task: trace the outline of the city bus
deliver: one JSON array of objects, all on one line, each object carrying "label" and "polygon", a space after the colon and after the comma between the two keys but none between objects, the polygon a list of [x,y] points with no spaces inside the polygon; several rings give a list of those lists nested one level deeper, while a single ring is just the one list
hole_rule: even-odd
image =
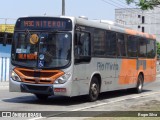
[{"label": "city bus", "polygon": [[15,25],[14,33],[12,42],[11,57],[11,61],[12,67],[9,87],[11,92],[33,93],[38,99],[46,100],[50,96],[64,96],[71,97],[85,95],[88,101],[97,101],[99,94],[103,92],[124,89],[130,89],[137,93],[141,93],[144,85],[156,80],[156,36],[140,32],[114,24],[109,23],[102,20],[97,21],[80,18],[63,16],[57,17],[46,17],[23,17],[18,19]]}]

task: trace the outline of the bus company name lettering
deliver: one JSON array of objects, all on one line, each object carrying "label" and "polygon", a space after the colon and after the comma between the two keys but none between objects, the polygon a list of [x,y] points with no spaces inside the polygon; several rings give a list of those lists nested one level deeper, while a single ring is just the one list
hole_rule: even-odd
[{"label": "bus company name lettering", "polygon": [[112,70],[118,70],[119,69],[119,65],[115,63],[108,62],[104,63],[100,62],[97,62],[97,70],[101,71]]}]

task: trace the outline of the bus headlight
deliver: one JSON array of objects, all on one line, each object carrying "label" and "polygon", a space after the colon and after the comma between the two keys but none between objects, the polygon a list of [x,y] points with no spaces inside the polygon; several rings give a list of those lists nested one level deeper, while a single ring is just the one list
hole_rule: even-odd
[{"label": "bus headlight", "polygon": [[16,81],[20,82],[21,80],[17,74],[13,71],[12,70],[11,77],[12,79]]},{"label": "bus headlight", "polygon": [[65,74],[58,78],[54,83],[57,84],[64,84],[66,82],[68,82],[66,81],[70,78],[71,74],[72,73],[65,73]]}]

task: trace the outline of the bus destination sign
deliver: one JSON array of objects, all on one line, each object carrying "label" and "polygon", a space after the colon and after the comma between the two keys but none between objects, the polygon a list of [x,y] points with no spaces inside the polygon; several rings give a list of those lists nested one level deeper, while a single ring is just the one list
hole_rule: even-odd
[{"label": "bus destination sign", "polygon": [[70,19],[58,18],[49,18],[37,17],[39,18],[35,17],[30,17],[32,18],[21,18],[17,21],[16,28],[17,29],[26,29],[24,28],[31,29],[36,29],[40,30],[43,29],[41,30],[47,29],[51,29],[66,30],[71,30],[72,28],[72,23]]},{"label": "bus destination sign", "polygon": [[62,21],[38,21],[34,20],[36,21],[24,21],[22,22],[22,26],[26,28],[27,27],[42,28],[60,28],[64,29],[66,26],[66,22]]}]

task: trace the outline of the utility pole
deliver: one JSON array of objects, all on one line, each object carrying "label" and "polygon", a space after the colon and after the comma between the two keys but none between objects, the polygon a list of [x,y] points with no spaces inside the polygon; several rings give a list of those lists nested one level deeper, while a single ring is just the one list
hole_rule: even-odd
[{"label": "utility pole", "polygon": [[65,16],[65,0],[62,0],[62,16]]},{"label": "utility pole", "polygon": [[3,32],[6,32],[6,30],[7,18],[5,18],[5,31]]}]

